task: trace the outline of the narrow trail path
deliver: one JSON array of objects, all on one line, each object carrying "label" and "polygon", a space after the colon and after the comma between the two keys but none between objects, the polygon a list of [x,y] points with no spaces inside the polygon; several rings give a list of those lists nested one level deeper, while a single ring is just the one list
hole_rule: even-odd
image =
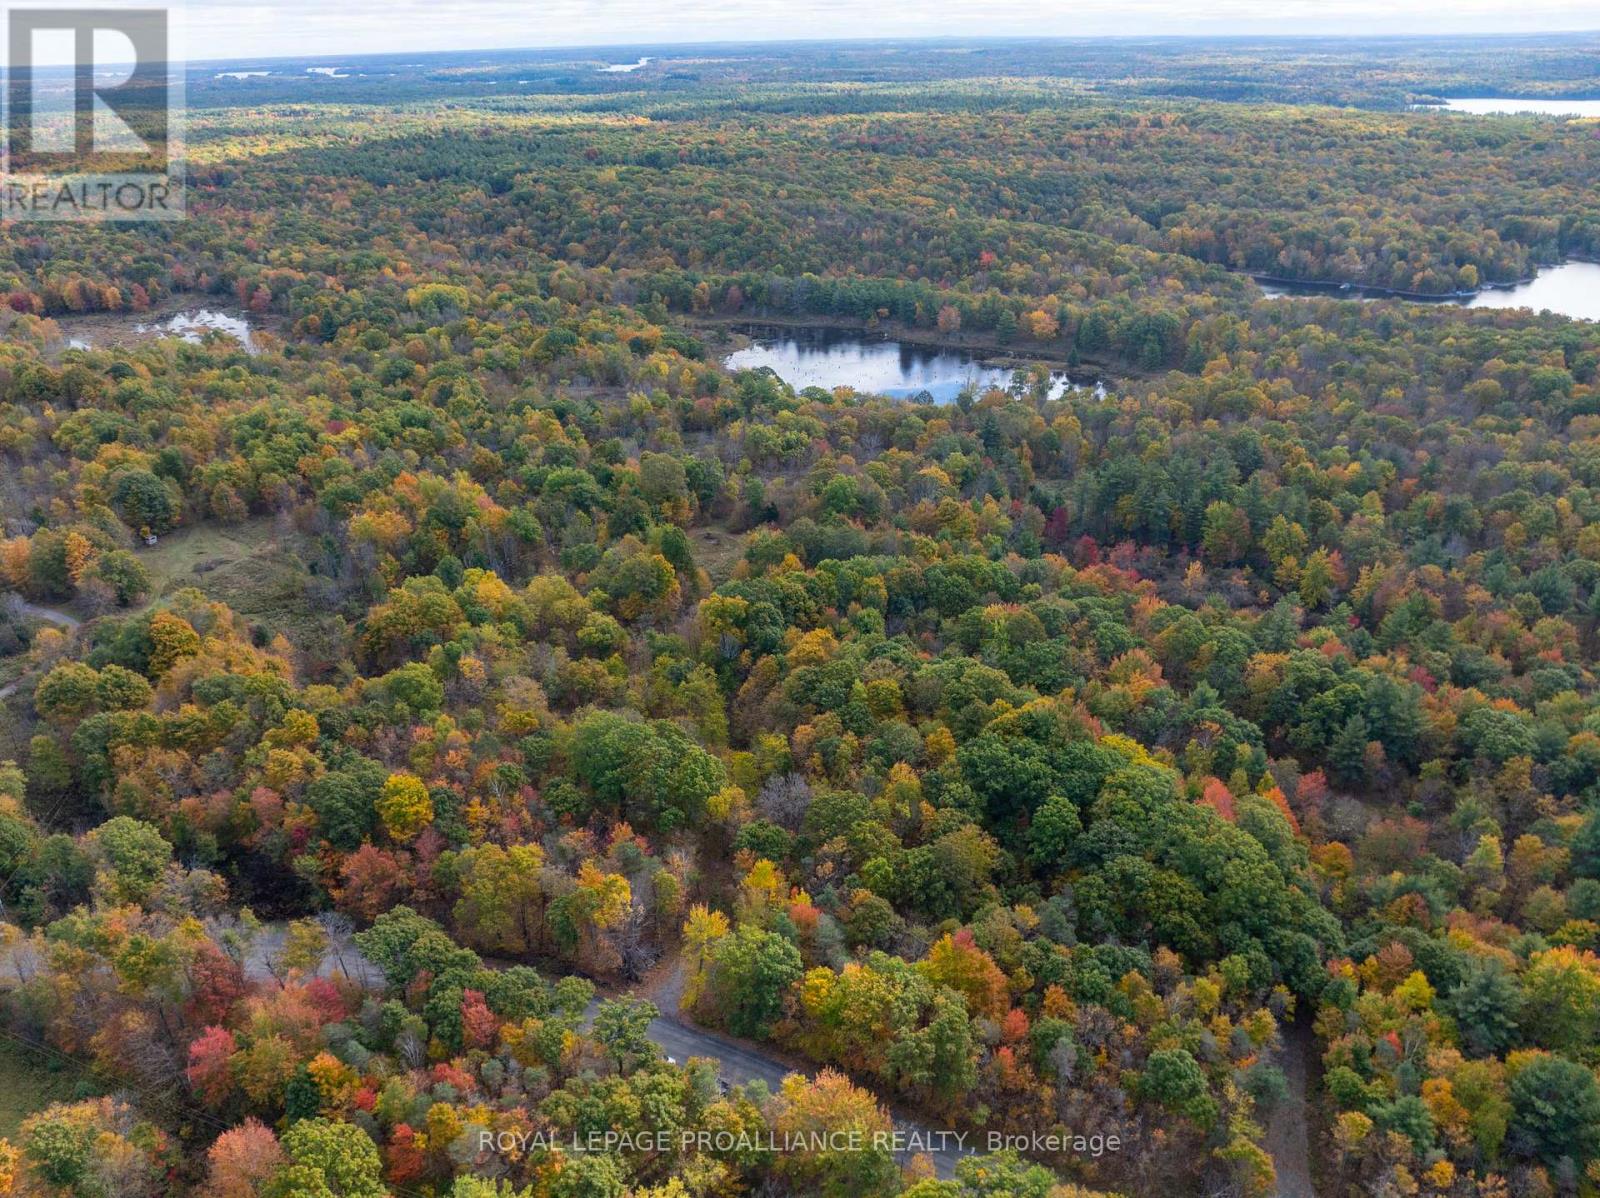
[{"label": "narrow trail path", "polygon": [[35,604],[25,601],[20,601],[20,610],[27,615],[70,630],[80,627],[83,622],[80,618],[63,611]]},{"label": "narrow trail path", "polygon": [[1311,1057],[1315,1050],[1315,1038],[1309,1021],[1302,1017],[1283,1028],[1283,1049],[1279,1062],[1287,1084],[1286,1096],[1272,1109],[1266,1123],[1265,1147],[1272,1157],[1277,1176],[1277,1198],[1317,1198],[1311,1170],[1308,1092]]},{"label": "narrow trail path", "polygon": [[[83,620],[69,613],[22,600],[17,600],[17,608],[24,615],[41,620],[68,631],[74,631],[82,626]],[[0,687],[0,701],[4,701],[19,690],[27,675]]]}]

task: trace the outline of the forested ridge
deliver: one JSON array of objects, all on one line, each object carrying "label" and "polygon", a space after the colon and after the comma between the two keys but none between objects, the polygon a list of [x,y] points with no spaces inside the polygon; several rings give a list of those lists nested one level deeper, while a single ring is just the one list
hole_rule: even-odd
[{"label": "forested ridge", "polygon": [[[0,242],[0,589],[0,893],[4,1031],[23,1053],[83,1069],[78,1098],[37,1108],[0,1139],[0,1193],[82,1196],[648,1198],[751,1194],[968,1196],[1276,1192],[1263,1128],[1285,1100],[1283,1037],[1294,1020],[1313,1029],[1312,1156],[1320,1194],[1585,1195],[1600,1185],[1600,325],[1524,311],[1263,297],[1249,271],[1445,294],[1600,250],[1594,123],[1062,94],[1030,81],[829,81],[841,49],[815,48],[813,84],[683,82],[597,96],[577,85],[536,95],[341,103],[327,89],[191,113],[189,220],[139,228],[11,225]],[[1039,363],[948,406],[808,387],[721,365],[729,326],[764,317],[886,330]],[[817,1076],[726,1090],[706,1062],[670,1062],[646,1034],[664,971],[682,980],[681,1017],[815,1064]],[[964,1161],[949,1179],[888,1151],[889,1103],[940,1125],[1044,1146]],[[254,337],[100,339],[96,331],[202,304],[243,314]],[[1051,398],[1049,366],[1094,364],[1109,387]],[[1040,1138],[1065,1133],[1117,1138],[1103,1155]],[[1532,49],[1501,69],[1563,79]],[[859,1132],[863,1151],[818,1148],[816,1132]],[[1292,73],[1264,51],[1254,68],[1288,86]]]},{"label": "forested ridge", "polygon": [[[6,249],[16,286],[12,308],[50,313],[134,306],[167,290],[265,288],[276,298],[319,275],[360,283],[415,258],[441,270],[495,278],[536,258],[650,277],[664,271],[700,275],[868,277],[1010,297],[1096,295],[1102,274],[1117,276],[1115,287],[1241,294],[1247,287],[1202,267],[1440,294],[1526,278],[1537,265],[1600,254],[1600,219],[1592,185],[1600,160],[1591,122],[1510,116],[1489,123],[1430,113],[1383,114],[1290,107],[1178,103],[1157,108],[1076,100],[996,112],[997,98],[1035,94],[1024,84],[976,88],[786,91],[801,107],[757,114],[643,92],[586,112],[564,98],[487,99],[468,106],[233,108],[195,115],[196,215],[160,234],[20,233]],[[83,267],[100,272],[80,294],[67,294]],[[435,201],[420,214],[397,190]],[[1153,264],[1137,248],[1168,256]]]}]

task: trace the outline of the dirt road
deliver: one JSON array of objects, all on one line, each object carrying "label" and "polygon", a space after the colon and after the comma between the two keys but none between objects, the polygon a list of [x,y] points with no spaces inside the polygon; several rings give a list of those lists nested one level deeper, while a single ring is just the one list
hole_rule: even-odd
[{"label": "dirt road", "polygon": [[1270,1112],[1266,1120],[1266,1148],[1272,1157],[1277,1177],[1277,1198],[1317,1198],[1311,1171],[1308,1092],[1311,1057],[1315,1050],[1315,1038],[1309,1022],[1302,1017],[1282,1028],[1283,1049],[1279,1062],[1287,1084],[1287,1094]]}]

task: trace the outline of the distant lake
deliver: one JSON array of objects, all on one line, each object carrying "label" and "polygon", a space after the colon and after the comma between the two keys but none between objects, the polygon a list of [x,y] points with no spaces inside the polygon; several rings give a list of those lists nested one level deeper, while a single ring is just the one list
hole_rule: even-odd
[{"label": "distant lake", "polygon": [[1418,111],[1445,111],[1476,115],[1537,114],[1543,115],[1600,117],[1600,100],[1548,100],[1513,98],[1469,98],[1448,100],[1442,105],[1414,105]]},{"label": "distant lake", "polygon": [[[1558,266],[1542,268],[1531,281],[1505,288],[1485,289],[1470,297],[1446,297],[1422,302],[1445,303],[1472,308],[1527,308],[1537,312],[1547,310],[1576,319],[1600,321],[1600,263],[1570,262]],[[1392,298],[1383,293],[1355,287],[1343,290],[1333,284],[1276,282],[1259,282],[1264,294],[1271,298],[1290,296],[1317,296],[1366,300]]]},{"label": "distant lake", "polygon": [[643,56],[633,63],[617,64],[611,64],[596,68],[602,73],[629,73],[639,70],[653,60],[648,56]]},{"label": "distant lake", "polygon": [[[739,330],[752,338],[752,344],[726,357],[725,364],[731,371],[767,367],[796,389],[814,386],[829,390],[845,385],[863,393],[910,399],[925,392],[937,403],[951,403],[969,385],[979,393],[992,388],[1007,388],[1013,379],[1014,368],[985,363],[963,350],[913,345],[843,329],[747,326]],[[1050,396],[1055,399],[1069,391],[1091,391],[1098,396],[1105,395],[1104,383],[1088,375],[1070,378],[1065,371],[1052,370]]]}]

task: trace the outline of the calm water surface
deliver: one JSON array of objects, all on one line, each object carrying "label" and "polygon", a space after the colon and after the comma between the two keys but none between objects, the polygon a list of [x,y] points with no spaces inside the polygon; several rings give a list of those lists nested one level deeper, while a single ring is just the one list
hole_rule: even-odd
[{"label": "calm water surface", "polygon": [[208,331],[220,331],[235,338],[247,352],[256,353],[257,347],[249,319],[244,316],[211,309],[195,309],[153,319],[128,315],[97,315],[79,318],[63,318],[57,322],[67,334],[67,348],[86,349],[129,345],[163,337],[176,337],[198,345]]},{"label": "calm water surface", "polygon": [[1467,302],[1466,306],[1477,308],[1508,308],[1525,307],[1537,311],[1548,310],[1574,318],[1595,321],[1600,320],[1600,263],[1573,262],[1558,267],[1542,269],[1532,281],[1506,289],[1482,291]]},{"label": "calm water surface", "polygon": [[1549,100],[1510,98],[1466,98],[1448,100],[1444,105],[1416,105],[1417,110],[1439,110],[1474,115],[1528,114],[1600,117],[1600,100]]},{"label": "calm water surface", "polygon": [[[828,390],[846,385],[860,392],[909,399],[925,393],[939,404],[953,402],[968,386],[980,393],[993,387],[1006,388],[1012,383],[1014,368],[983,363],[965,351],[911,345],[887,339],[874,339],[852,330],[750,326],[740,330],[752,338],[752,344],[726,357],[725,364],[731,371],[768,367],[797,390],[814,385]],[[1104,383],[1085,374],[1073,379],[1060,370],[1052,371],[1051,398],[1076,390],[1105,395]]]},{"label": "calm water surface", "polygon": [[[1455,297],[1423,302],[1449,303],[1472,308],[1526,308],[1536,311],[1547,310],[1576,319],[1600,321],[1600,263],[1570,262],[1541,269],[1533,280],[1507,288],[1484,290],[1468,298]],[[1368,292],[1358,287],[1344,290],[1328,285],[1305,283],[1290,284],[1274,282],[1260,284],[1264,294],[1271,298],[1290,296],[1332,296],[1363,300],[1390,298],[1379,292]]]}]

